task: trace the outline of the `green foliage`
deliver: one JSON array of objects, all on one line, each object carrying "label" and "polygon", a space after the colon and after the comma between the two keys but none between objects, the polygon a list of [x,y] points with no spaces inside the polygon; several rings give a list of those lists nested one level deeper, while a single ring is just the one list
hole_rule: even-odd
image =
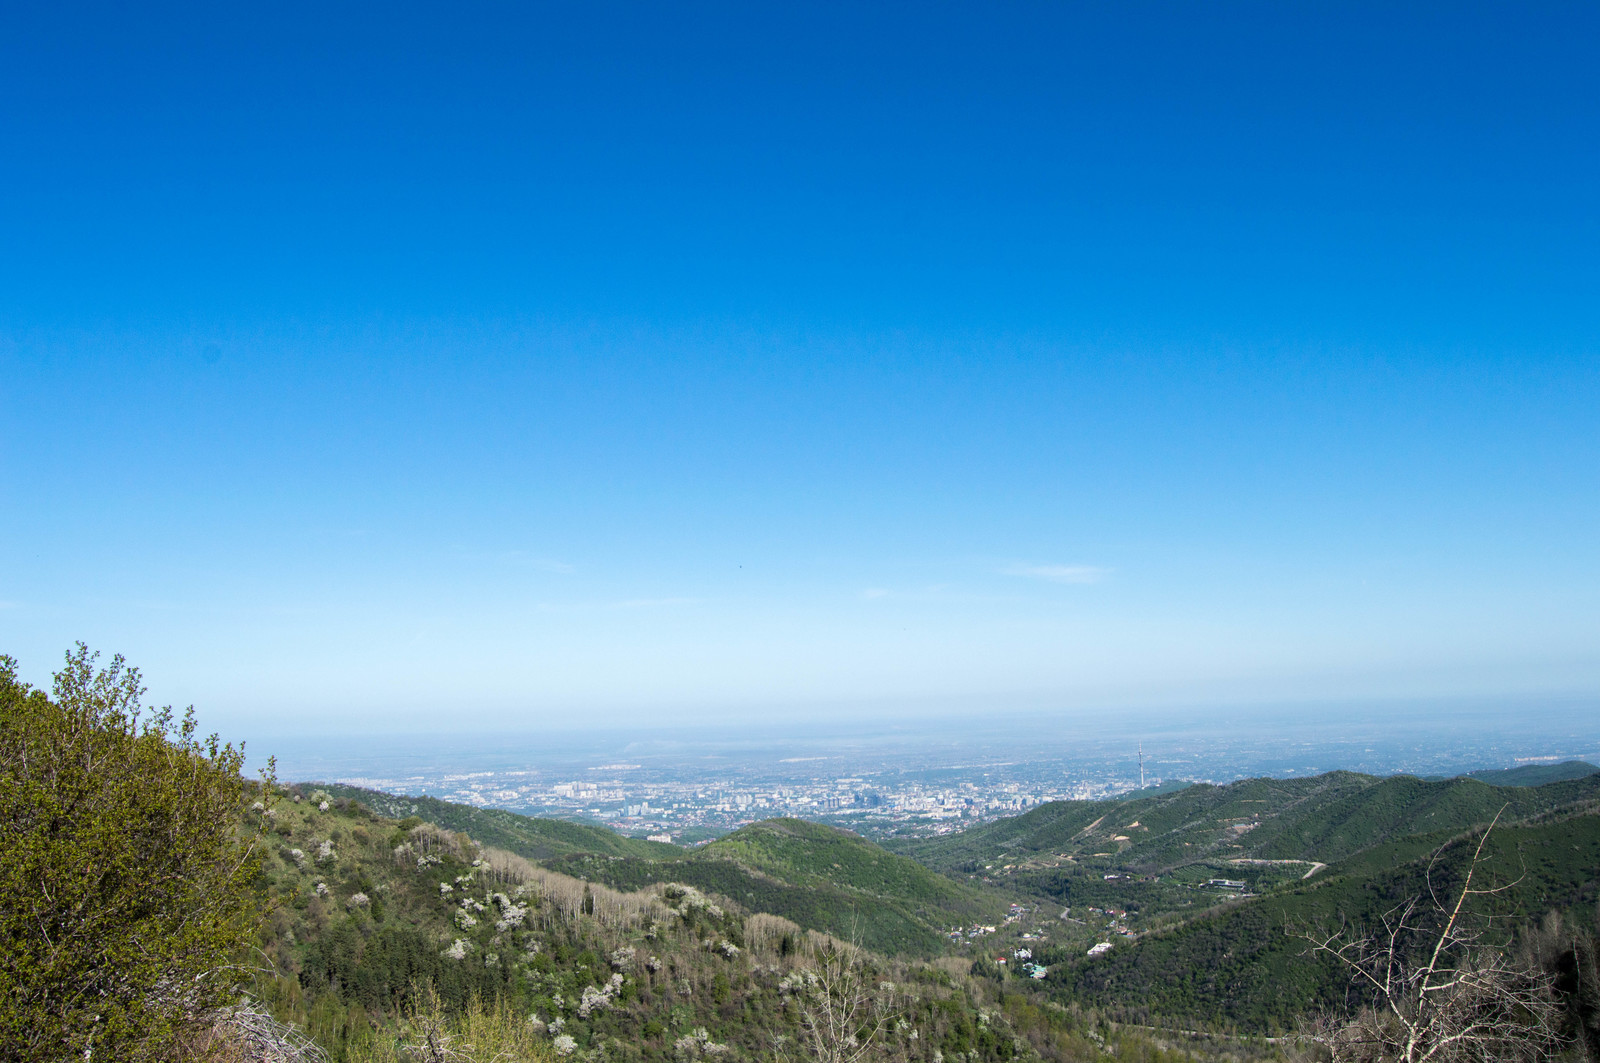
[{"label": "green foliage", "polygon": [[197,736],[192,711],[177,719],[169,708],[145,714],[139,674],[119,657],[97,670],[97,657],[80,644],[55,678],[53,698],[19,681],[13,658],[0,656],[0,915],[0,1059],[82,1058],[91,1050],[112,1059],[161,1058],[184,1025],[232,998],[239,980],[229,963],[251,939],[260,912],[251,888],[257,872],[253,842],[237,830],[247,785],[241,778],[242,750]]}]

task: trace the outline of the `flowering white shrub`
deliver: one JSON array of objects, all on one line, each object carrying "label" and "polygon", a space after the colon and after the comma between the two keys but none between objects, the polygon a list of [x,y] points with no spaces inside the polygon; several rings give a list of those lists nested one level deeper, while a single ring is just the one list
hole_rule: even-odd
[{"label": "flowering white shrub", "polygon": [[728,941],[724,940],[717,947],[725,957],[730,959],[736,957],[741,951],[739,947]]},{"label": "flowering white shrub", "polygon": [[609,1007],[612,1000],[621,990],[624,980],[620,973],[614,973],[606,984],[598,989],[591,986],[584,988],[578,1010],[579,1017],[587,1018],[591,1012]]},{"label": "flowering white shrub", "polygon": [[289,856],[299,869],[304,869],[306,862],[306,854],[298,848],[289,849]]},{"label": "flowering white shrub", "polygon": [[463,930],[469,930],[477,924],[477,918],[464,909],[456,910],[455,917],[455,923],[457,927]]},{"label": "flowering white shrub", "polygon": [[452,945],[443,951],[441,955],[445,958],[457,961],[464,960],[467,954],[469,946],[464,940],[459,938],[454,941]]},{"label": "flowering white shrub", "polygon": [[454,892],[454,887],[449,882],[440,882],[439,887],[440,897],[446,897]]},{"label": "flowering white shrub", "polygon": [[560,1035],[555,1038],[552,1043],[552,1047],[558,1056],[566,1056],[570,1055],[575,1051],[577,1046],[574,1038],[569,1035]]},{"label": "flowering white shrub", "polygon": [[324,881],[319,881],[315,884],[314,891],[317,897],[325,897],[329,895],[330,891],[327,885]]},{"label": "flowering white shrub", "polygon": [[720,1056],[728,1051],[729,1046],[711,1041],[708,1030],[703,1027],[698,1027],[683,1037],[677,1039],[674,1043],[674,1048],[681,1059],[696,1060],[706,1057]]},{"label": "flowering white shrub", "polygon": [[370,904],[370,898],[363,892],[357,892],[350,897],[346,903],[348,908],[352,910],[367,908]]},{"label": "flowering white shrub", "polygon": [[620,969],[627,967],[634,959],[635,951],[632,947],[624,946],[614,951],[610,957],[610,962],[613,967]]},{"label": "flowering white shrub", "polygon": [[661,971],[662,963],[657,957],[652,955],[646,961],[645,967],[653,973]]},{"label": "flowering white shrub", "polygon": [[815,987],[818,980],[816,974],[810,970],[792,972],[779,983],[778,988],[781,994],[800,993]]},{"label": "flowering white shrub", "polygon": [[679,901],[678,909],[699,909],[716,918],[721,918],[724,914],[722,909],[694,887],[679,883],[671,883],[664,888],[663,895],[669,902]]},{"label": "flowering white shrub", "polygon": [[250,807],[252,812],[262,812],[265,810],[265,806],[263,802],[258,800],[252,803]]},{"label": "flowering white shrub", "polygon": [[583,989],[578,1011],[580,1018],[587,1018],[594,1010],[601,1010],[609,1007],[610,999],[606,994],[590,986]]},{"label": "flowering white shrub", "polygon": [[500,916],[495,925],[497,931],[502,932],[522,925],[527,915],[527,907],[513,904],[506,907],[501,911]]},{"label": "flowering white shrub", "polygon": [[528,1022],[536,1033],[544,1033],[547,1029],[546,1024],[538,1014],[535,1013],[529,1017]]},{"label": "flowering white shrub", "polygon": [[327,801],[323,801],[318,804],[318,812],[325,812],[329,811],[330,806]]},{"label": "flowering white shrub", "polygon": [[323,841],[318,849],[316,859],[319,864],[329,862],[334,859],[334,853],[332,839]]}]

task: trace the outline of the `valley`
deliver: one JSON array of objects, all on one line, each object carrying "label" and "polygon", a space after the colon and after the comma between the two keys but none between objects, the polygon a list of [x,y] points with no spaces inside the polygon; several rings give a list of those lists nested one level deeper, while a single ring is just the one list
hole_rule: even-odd
[{"label": "valley", "polygon": [[[714,1044],[762,1029],[799,1033],[780,984],[829,947],[849,948],[905,992],[895,1005],[922,1042],[985,1058],[1077,1059],[1094,1035],[1126,1047],[1213,1057],[1269,1056],[1306,1015],[1350,1005],[1349,973],[1307,951],[1307,934],[1330,925],[1375,925],[1396,902],[1459,883],[1475,840],[1498,815],[1479,865],[1501,888],[1483,914],[1515,936],[1553,913],[1592,928],[1600,879],[1600,775],[1573,770],[1540,786],[1496,786],[1468,777],[1434,780],[1337,772],[1306,779],[1254,779],[1105,801],[1061,801],[951,835],[877,842],[832,826],[784,817],[756,822],[690,849],[624,837],[606,828],[332,785],[304,784],[278,812],[265,881],[276,912],[267,947],[276,972],[262,989],[275,1011],[356,1048],[427,979],[459,1003],[473,996],[515,999],[586,1046],[606,1045],[617,1058],[675,1058],[673,1044],[703,1027]],[[987,1011],[990,1040],[951,1031]],[[607,1001],[577,1015],[573,1004],[610,991]]]}]

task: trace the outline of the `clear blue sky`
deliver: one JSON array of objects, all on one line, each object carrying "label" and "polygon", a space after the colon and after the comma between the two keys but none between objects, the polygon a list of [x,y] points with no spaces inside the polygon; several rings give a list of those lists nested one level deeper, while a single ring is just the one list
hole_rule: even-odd
[{"label": "clear blue sky", "polygon": [[142,664],[158,701],[192,702],[218,727],[477,727],[992,709],[1085,712],[1124,705],[1377,698],[1595,698],[1600,686],[1600,10],[1591,5],[1047,5],[282,5],[13,6],[0,34],[0,641],[41,682],[75,639]]}]

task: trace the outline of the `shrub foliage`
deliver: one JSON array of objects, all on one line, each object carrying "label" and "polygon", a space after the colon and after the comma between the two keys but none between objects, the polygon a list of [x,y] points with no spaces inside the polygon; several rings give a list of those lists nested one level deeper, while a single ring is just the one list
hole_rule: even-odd
[{"label": "shrub foliage", "polygon": [[231,965],[253,937],[258,921],[256,844],[239,830],[239,812],[250,784],[241,778],[243,749],[197,737],[193,714],[143,710],[141,676],[118,656],[106,668],[80,643],[55,678],[53,696],[19,681],[14,658],[0,658],[0,862],[0,1059],[165,1059],[183,1026],[236,999],[237,968]]}]

